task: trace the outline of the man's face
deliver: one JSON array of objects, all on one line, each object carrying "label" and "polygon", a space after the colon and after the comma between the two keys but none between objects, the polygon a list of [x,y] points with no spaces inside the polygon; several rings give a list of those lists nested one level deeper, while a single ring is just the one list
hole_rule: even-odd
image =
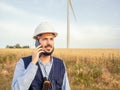
[{"label": "man's face", "polygon": [[43,51],[43,55],[47,56],[51,55],[54,50],[54,35],[52,34],[46,34],[44,35],[45,34],[41,35],[39,41],[40,39],[40,45],[41,43],[44,53]]}]

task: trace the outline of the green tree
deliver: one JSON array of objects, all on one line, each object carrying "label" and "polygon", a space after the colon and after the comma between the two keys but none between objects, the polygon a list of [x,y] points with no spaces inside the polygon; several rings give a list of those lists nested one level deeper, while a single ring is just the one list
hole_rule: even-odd
[{"label": "green tree", "polygon": [[21,48],[20,44],[17,44],[13,47],[17,48]]},{"label": "green tree", "polygon": [[26,45],[26,46],[21,47],[23,48],[30,48],[30,47]]}]

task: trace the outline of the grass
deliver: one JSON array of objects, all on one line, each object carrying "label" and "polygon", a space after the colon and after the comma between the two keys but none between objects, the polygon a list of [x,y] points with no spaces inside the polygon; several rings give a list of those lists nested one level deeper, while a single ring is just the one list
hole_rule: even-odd
[{"label": "grass", "polygon": [[[60,58],[65,62],[68,74],[71,90],[120,90],[120,49],[56,49],[54,53],[53,53],[54,55]],[[13,74],[16,63],[20,58],[21,57],[31,55],[32,49],[0,49],[0,71],[1,69],[0,76],[0,90],[10,90],[11,88],[11,83],[13,76]]]}]

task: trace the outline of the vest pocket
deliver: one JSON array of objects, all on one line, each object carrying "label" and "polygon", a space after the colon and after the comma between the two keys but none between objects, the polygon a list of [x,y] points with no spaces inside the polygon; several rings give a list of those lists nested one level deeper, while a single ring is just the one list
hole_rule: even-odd
[{"label": "vest pocket", "polygon": [[57,80],[56,83],[57,88],[60,90],[61,90],[62,86],[62,80]]},{"label": "vest pocket", "polygon": [[62,82],[61,81],[63,80],[52,80],[51,82],[52,90],[62,90]]},{"label": "vest pocket", "polygon": [[52,90],[62,90],[62,80],[52,80]]}]

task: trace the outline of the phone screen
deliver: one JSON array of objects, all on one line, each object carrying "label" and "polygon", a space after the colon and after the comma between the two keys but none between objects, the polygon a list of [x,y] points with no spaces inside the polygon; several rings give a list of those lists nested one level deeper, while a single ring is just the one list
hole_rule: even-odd
[{"label": "phone screen", "polygon": [[35,42],[35,47],[39,46],[40,45],[40,41],[37,39]]}]

